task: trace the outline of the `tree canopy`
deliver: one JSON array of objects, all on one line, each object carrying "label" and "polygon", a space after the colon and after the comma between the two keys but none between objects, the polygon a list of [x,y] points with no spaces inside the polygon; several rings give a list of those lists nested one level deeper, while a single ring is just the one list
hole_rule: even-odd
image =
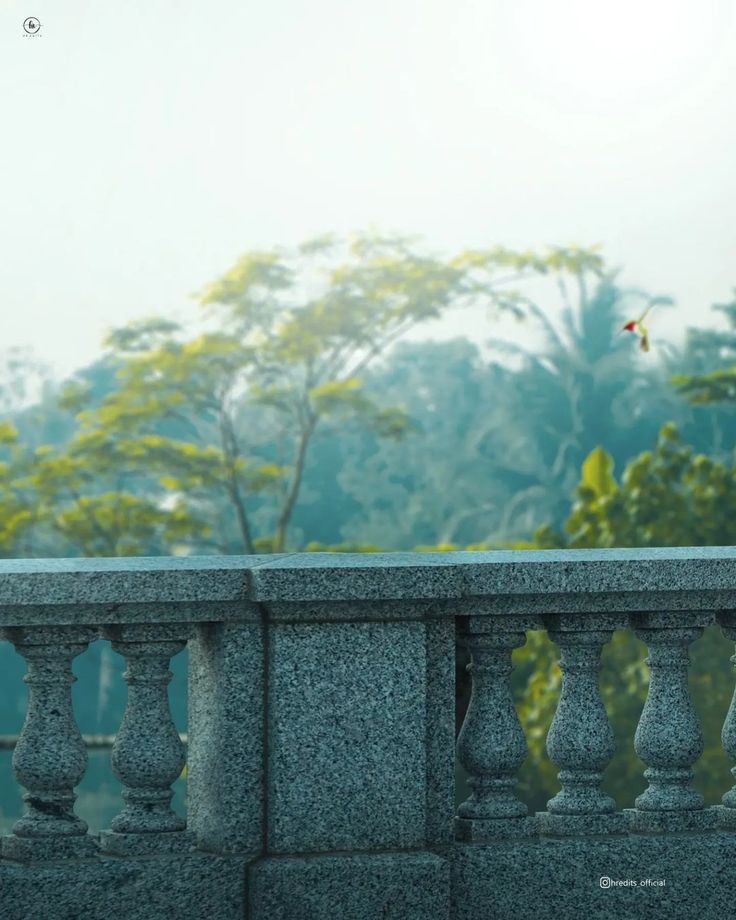
[{"label": "tree canopy", "polygon": [[[154,525],[163,527],[167,547],[190,526],[190,544],[223,552],[283,551],[303,487],[309,455],[318,435],[334,437],[358,430],[384,440],[399,440],[419,428],[406,409],[407,396],[385,403],[364,382],[370,366],[415,325],[472,305],[522,316],[539,309],[522,287],[532,278],[601,274],[602,258],[592,250],[556,247],[543,253],[518,252],[502,247],[464,252],[448,259],[429,255],[410,239],[372,235],[342,240],[330,237],[309,241],[294,250],[277,249],[247,253],[198,295],[211,328],[194,336],[176,321],[156,316],[112,331],[105,342],[118,363],[116,386],[99,401],[93,399],[89,382],[73,381],[62,392],[59,406],[76,416],[78,427],[70,443],[43,456],[44,465],[27,480],[49,506],[62,485],[75,504],[60,511],[57,521],[82,539],[82,551],[121,551],[119,537],[102,533],[119,525],[139,534],[121,547],[132,552]],[[122,508],[113,491],[98,488],[104,477],[114,474],[131,488]],[[103,543],[91,545],[92,533],[81,534],[81,521],[87,521]],[[80,477],[87,476],[95,498],[79,494]]]}]

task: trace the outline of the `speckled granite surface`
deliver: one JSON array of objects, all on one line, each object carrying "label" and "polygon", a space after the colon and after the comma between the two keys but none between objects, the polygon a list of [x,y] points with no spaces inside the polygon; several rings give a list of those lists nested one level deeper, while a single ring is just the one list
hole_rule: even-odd
[{"label": "speckled granite surface", "polygon": [[189,557],[154,557],[0,560],[0,625],[49,624],[53,625],[82,624],[91,625],[159,621],[203,621],[221,619],[240,619],[258,614],[255,605],[247,604],[248,592],[247,571],[266,561],[275,561],[273,556],[195,556]]},{"label": "speckled granite surface", "polygon": [[719,920],[734,916],[733,893],[736,882],[736,834],[714,833],[627,837],[555,839],[526,843],[501,843],[485,846],[458,846],[453,854],[453,920],[536,920],[551,916],[612,920]]},{"label": "speckled granite surface", "polygon": [[349,615],[369,619],[368,601],[408,600],[405,616],[413,618],[431,613],[421,601],[463,600],[463,610],[440,604],[437,615],[503,612],[548,613],[703,609],[708,611],[736,609],[736,550],[732,547],[681,547],[676,548],[365,554],[291,554],[260,556],[229,556],[0,560],[0,625],[136,622],[141,619],[206,621],[257,617],[257,609],[247,601],[283,605],[299,603],[304,609],[292,608],[292,617],[306,616],[311,622],[331,618],[334,609],[316,602],[348,601],[364,605]]},{"label": "speckled granite surface", "polygon": [[450,920],[450,864],[437,855],[426,853],[385,853],[368,855],[349,855],[283,859],[273,858],[255,864],[250,870],[251,917],[266,920]]},{"label": "speckled granite surface", "polygon": [[110,603],[130,601],[131,590],[139,602],[183,600],[235,600],[247,597],[244,572],[266,561],[275,562],[274,556],[183,556],[53,559],[0,559],[0,607],[41,603]]},{"label": "speckled granite surface", "polygon": [[249,574],[254,601],[289,601],[410,598],[459,598],[484,596],[525,595],[638,594],[642,592],[724,592],[731,597],[736,591],[736,550],[732,547],[686,547],[674,548],[468,552],[445,553],[335,554],[296,554],[260,564]]},{"label": "speckled granite surface", "polygon": [[602,838],[551,839],[471,845],[458,844],[436,852],[349,853],[265,858],[247,866],[237,857],[222,858],[200,853],[142,859],[112,857],[28,866],[0,861],[0,916],[5,920],[109,920],[110,916],[134,920],[416,920],[534,920],[551,915],[610,920],[719,920],[733,916],[733,893],[736,882],[736,834],[715,832]]},{"label": "speckled granite surface", "polygon": [[260,853],[264,842],[264,647],[263,628],[260,624],[227,623],[198,626],[189,647],[188,828],[196,834],[200,846],[219,852],[237,851],[252,855]]},{"label": "speckled granite surface", "polygon": [[269,630],[267,840],[268,853],[381,848],[413,848],[450,839],[454,780],[454,735],[452,700],[448,696],[454,685],[454,636],[450,628],[430,630],[425,623],[353,623],[272,625]]},{"label": "speckled granite surface", "polygon": [[0,861],[0,917],[4,920],[146,920],[241,920],[245,915],[245,868],[242,858],[224,858],[203,854],[179,855],[135,859],[121,859],[114,857],[63,863],[51,863],[29,867]]}]

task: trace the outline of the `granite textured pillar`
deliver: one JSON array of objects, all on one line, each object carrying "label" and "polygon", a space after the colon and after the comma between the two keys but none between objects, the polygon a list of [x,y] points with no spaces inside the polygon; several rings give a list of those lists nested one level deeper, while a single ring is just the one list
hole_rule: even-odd
[{"label": "granite textured pillar", "polygon": [[238,616],[250,615],[247,620],[198,625],[189,643],[188,754],[188,827],[196,836],[199,847],[217,853],[238,853],[253,858],[263,851],[265,838],[264,811],[265,764],[264,759],[264,706],[266,687],[264,664],[264,629],[257,609],[240,606]]},{"label": "granite textured pillar", "polygon": [[562,788],[547,804],[547,812],[538,813],[542,833],[560,836],[591,834],[622,833],[626,831],[626,817],[616,810],[615,801],[600,789],[603,772],[615,752],[614,738],[598,685],[598,676],[602,646],[611,639],[611,631],[586,628],[586,617],[577,617],[577,630],[550,632],[550,637],[561,649],[560,665],[563,673],[560,699],[547,739],[547,750],[551,759],[561,770],[558,777]]},{"label": "granite textured pillar", "polygon": [[514,790],[517,773],[528,752],[526,740],[517,715],[510,686],[512,649],[523,645],[526,640],[523,625],[514,617],[471,617],[461,639],[470,651],[471,661],[468,667],[472,675],[472,691],[470,703],[457,745],[458,759],[469,774],[470,797],[459,806],[455,827],[459,839],[473,841],[535,835],[537,831],[537,818],[528,815],[528,807],[516,797]]},{"label": "granite textured pillar", "polygon": [[92,856],[96,851],[96,843],[87,833],[87,824],[74,814],[75,788],[83,778],[87,765],[87,752],[73,712],[70,686],[76,680],[71,669],[72,659],[85,650],[97,633],[91,627],[46,627],[10,628],[4,633],[27,662],[28,705],[26,719],[13,756],[13,766],[17,780],[28,791],[22,796],[28,810],[14,825],[12,835],[2,838],[2,856],[17,860],[35,860]]},{"label": "granite textured pillar", "polygon": [[[268,799],[267,850],[273,854],[344,850],[399,849],[451,842],[452,821],[452,656],[454,652],[451,621],[442,625],[417,622],[354,622],[322,623],[270,623],[268,647]],[[440,709],[429,694],[433,689],[449,707]],[[439,688],[432,673],[440,669],[443,676]]]},{"label": "granite textured pillar", "polygon": [[703,752],[704,740],[690,695],[688,684],[689,645],[703,633],[700,627],[685,628],[674,624],[682,621],[681,617],[670,617],[666,614],[653,614],[634,617],[637,637],[647,644],[649,652],[647,660],[651,674],[647,697],[635,735],[635,751],[648,766],[643,776],[650,782],[648,788],[636,799],[635,808],[626,810],[631,830],[645,832],[700,830],[714,828],[717,823],[717,811],[713,808],[705,809],[702,795],[692,788],[692,767]]},{"label": "granite textured pillar", "polygon": [[[731,761],[736,761],[736,690],[735,688],[722,730],[722,744]],[[736,785],[735,785],[722,796],[722,804],[719,810],[719,822],[722,827],[731,830],[736,830]],[[729,622],[721,625],[722,634],[731,641],[736,643],[736,624],[732,615],[726,615]],[[736,765],[730,769],[733,776],[736,780]],[[736,668],[736,654],[729,659]]]},{"label": "granite textured pillar", "polygon": [[451,845],[454,804],[454,621],[450,616],[424,619],[422,605],[333,603],[313,605],[269,604],[267,635],[266,830],[264,858],[250,865],[249,879],[254,917],[287,918],[299,916],[327,919],[338,905],[342,917],[441,920],[449,917],[450,875],[442,850]]},{"label": "granite textured pillar", "polygon": [[169,659],[184,649],[190,630],[185,624],[133,624],[103,628],[102,635],[111,641],[114,649],[126,659],[127,667],[124,676],[128,686],[128,698],[123,720],[114,742],[112,752],[113,771],[123,784],[124,810],[112,820],[111,830],[102,831],[100,838],[103,850],[111,853],[140,855],[153,852],[160,853],[194,848],[193,836],[181,833],[186,827],[186,820],[174,813],[170,804],[173,793],[170,787],[181,773],[185,762],[184,748],[171,716],[168,697],[168,685],[172,675],[169,669]]}]

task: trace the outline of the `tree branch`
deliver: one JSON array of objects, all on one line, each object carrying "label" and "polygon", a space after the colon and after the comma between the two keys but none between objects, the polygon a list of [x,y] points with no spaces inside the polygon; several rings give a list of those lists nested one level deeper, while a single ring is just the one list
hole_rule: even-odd
[{"label": "tree branch", "polygon": [[299,493],[303,476],[307,453],[310,440],[318,422],[318,417],[310,412],[308,421],[300,436],[294,467],[294,472],[277,523],[274,545],[275,552],[283,552],[285,547],[288,528],[296,503]]},{"label": "tree branch", "polygon": [[220,411],[220,429],[223,454],[225,458],[228,477],[226,487],[231,500],[234,505],[239,528],[247,554],[254,554],[255,550],[250,526],[235,467],[235,462],[239,456],[238,444],[233,430],[231,421],[224,410]]}]

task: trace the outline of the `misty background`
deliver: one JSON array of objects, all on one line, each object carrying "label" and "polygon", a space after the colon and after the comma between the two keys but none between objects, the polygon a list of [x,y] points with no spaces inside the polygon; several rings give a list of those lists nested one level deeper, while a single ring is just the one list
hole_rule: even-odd
[{"label": "misty background", "polygon": [[[736,23],[728,0],[620,3],[449,0],[256,4],[131,3],[120,9],[74,0],[63,5],[5,0],[0,5],[0,92],[4,130],[0,154],[0,557],[269,552],[275,550],[422,550],[485,547],[716,545],[735,543],[736,286],[733,151],[736,138]],[[520,789],[533,811],[555,792],[556,779],[543,745],[560,686],[556,651],[544,634],[533,634],[515,656],[514,693],[531,746]],[[647,690],[642,645],[619,633],[605,652],[602,687],[620,747],[606,781],[620,805],[630,805],[643,782],[631,741]],[[719,735],[732,690],[728,644],[711,629],[693,647],[693,690],[707,739],[696,780],[711,803],[731,784]],[[121,660],[99,641],[75,662],[75,711],[82,731],[115,733],[126,703]],[[93,754],[77,807],[94,829],[107,826],[120,804],[106,755]],[[24,663],[7,642],[0,645],[1,733],[18,733],[25,717]],[[282,289],[278,283],[305,260],[300,245],[329,232],[341,242],[317,257],[328,272],[322,311],[311,311],[312,275]],[[7,829],[22,808],[7,752],[0,755],[0,823]],[[178,729],[186,730],[186,657],[173,662],[172,708]],[[649,354],[619,327],[654,303]],[[343,351],[366,351],[379,332],[390,340],[367,363],[339,364]],[[235,362],[241,383],[215,410],[208,402]],[[305,384],[313,342],[321,364],[340,370]],[[467,676],[458,668],[458,726],[467,703]],[[468,297],[466,271],[475,258],[482,286]],[[30,14],[42,22],[38,36],[24,37],[22,22]],[[408,328],[392,341],[395,303]],[[310,431],[305,405],[319,416],[319,432]],[[415,236],[408,249],[394,242],[396,233]],[[184,809],[184,779],[177,783],[177,808]],[[202,299],[216,310],[203,322]]]},{"label": "misty background", "polygon": [[[695,319],[711,324],[708,306],[729,296],[736,240],[732,209],[736,188],[732,159],[736,130],[736,71],[733,6],[726,0],[624,0],[618,3],[528,0],[389,0],[261,3],[132,3],[120,8],[73,0],[61,6],[41,0],[32,9],[43,25],[38,37],[23,39],[24,0],[0,3],[0,89],[3,123],[0,281],[4,342],[31,345],[58,373],[67,373],[96,356],[104,330],[150,312],[194,314],[190,295],[247,248],[294,244],[320,233],[371,229],[421,234],[438,250],[499,244],[518,247],[602,243],[610,264],[624,266],[628,282],[677,298],[677,309],[658,319],[657,333],[679,341]],[[479,319],[470,315],[460,329],[476,337]],[[440,322],[422,336],[447,335]]]}]

